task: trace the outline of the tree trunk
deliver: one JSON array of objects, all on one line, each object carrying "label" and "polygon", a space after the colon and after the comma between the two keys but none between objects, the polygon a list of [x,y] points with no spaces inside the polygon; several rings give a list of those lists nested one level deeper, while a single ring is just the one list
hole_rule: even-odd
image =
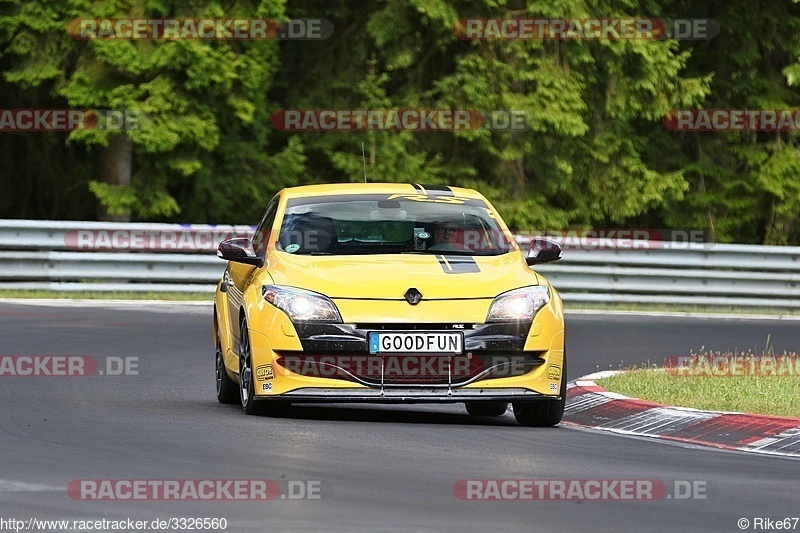
[{"label": "tree trunk", "polygon": [[[109,143],[107,147],[103,148],[100,154],[99,169],[99,179],[112,185],[125,186],[130,184],[132,169],[132,142],[125,134],[114,134],[109,137]],[[98,220],[106,221],[129,222],[131,217],[129,213],[117,215],[110,214],[105,205],[99,205]]]}]

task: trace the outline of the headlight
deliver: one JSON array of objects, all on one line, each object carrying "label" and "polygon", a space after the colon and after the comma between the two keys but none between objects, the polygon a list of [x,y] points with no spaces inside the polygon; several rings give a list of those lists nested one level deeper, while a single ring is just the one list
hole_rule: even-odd
[{"label": "headlight", "polygon": [[271,285],[263,286],[263,296],[266,301],[285,312],[292,321],[303,322],[309,321],[314,322],[324,322],[341,323],[342,319],[334,303],[328,298],[320,294],[296,288]]},{"label": "headlight", "polygon": [[495,298],[490,307],[486,322],[519,321],[532,321],[536,313],[545,305],[550,301],[549,290],[547,286],[533,286],[514,290],[501,294]]}]

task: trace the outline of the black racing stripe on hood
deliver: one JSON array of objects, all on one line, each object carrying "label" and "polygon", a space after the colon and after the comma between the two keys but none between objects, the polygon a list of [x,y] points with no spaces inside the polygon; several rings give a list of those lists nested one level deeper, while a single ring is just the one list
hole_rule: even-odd
[{"label": "black racing stripe on hood", "polygon": [[471,256],[450,255],[441,255],[437,254],[436,257],[440,265],[445,273],[450,274],[479,273],[480,269],[477,263]]}]

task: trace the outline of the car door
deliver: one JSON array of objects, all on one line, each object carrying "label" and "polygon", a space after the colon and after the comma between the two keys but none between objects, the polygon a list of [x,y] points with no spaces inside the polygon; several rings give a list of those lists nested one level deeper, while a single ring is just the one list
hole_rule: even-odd
[{"label": "car door", "polygon": [[[227,286],[227,300],[231,324],[230,330],[233,335],[233,352],[239,354],[240,330],[240,311],[242,307],[244,291],[258,268],[254,266],[230,261],[224,275],[224,282]],[[266,254],[266,248],[270,232],[276,217],[278,202],[277,197],[270,202],[260,223],[251,237],[251,244],[255,252],[263,258]]]}]

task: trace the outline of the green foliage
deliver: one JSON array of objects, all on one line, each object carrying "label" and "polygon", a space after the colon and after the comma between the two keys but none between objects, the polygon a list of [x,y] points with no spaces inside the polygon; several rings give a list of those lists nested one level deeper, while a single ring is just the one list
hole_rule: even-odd
[{"label": "green foliage", "polygon": [[170,215],[179,212],[179,208],[174,198],[165,192],[163,188],[157,187],[143,187],[137,182],[133,185],[122,186],[109,184],[104,182],[92,181],[88,184],[90,190],[108,209],[109,215],[122,215],[135,211],[144,218],[155,217],[165,214]]},{"label": "green foliage", "polygon": [[[798,132],[752,132],[673,134],[674,144],[668,153],[682,166],[689,188],[680,202],[671,202],[665,210],[664,219],[668,225],[685,224],[689,227],[709,230],[717,241],[800,245],[800,219],[798,212],[800,197],[800,175],[797,164]],[[800,107],[800,94],[797,90],[800,54],[800,6],[794,2],[781,2],[765,6],[752,0],[727,3],[707,0],[693,6],[700,13],[713,13],[720,25],[720,35],[711,41],[693,45],[688,70],[712,75],[711,90],[701,106],[708,109],[743,109],[788,110]]]},{"label": "green foliage", "polygon": [[[641,225],[708,230],[717,241],[800,244],[800,169],[797,132],[690,133],[669,131],[662,121],[672,109],[788,109],[800,106],[800,5],[795,2],[648,0],[387,0],[370,3],[353,0],[208,0],[192,4],[181,0],[111,0],[6,0],[0,3],[0,96],[3,108],[17,107],[131,109],[141,114],[141,128],[124,132],[133,144],[131,183],[118,183],[101,174],[96,162],[110,150],[108,131],[80,129],[69,134],[44,134],[33,141],[17,136],[3,138],[0,151],[9,171],[24,177],[8,187],[24,200],[17,206],[0,202],[0,209],[14,216],[85,218],[89,193],[110,215],[128,213],[139,219],[253,223],[273,194],[282,187],[310,183],[363,180],[361,142],[365,144],[368,180],[459,185],[476,188],[492,200],[512,227],[528,229]],[[334,23],[335,33],[328,41],[76,41],[67,36],[68,21],[79,17],[263,17],[324,18]],[[460,40],[453,29],[459,19],[467,18],[712,17],[720,24],[720,36],[706,41],[614,40],[610,41]],[[525,131],[387,132],[285,133],[271,128],[270,115],[278,109],[438,109],[503,110],[523,113],[529,126]],[[54,161],[64,173],[54,180],[51,170]]]},{"label": "green foliage", "polygon": [[[239,2],[235,9],[225,9],[222,2],[208,2],[200,9],[191,9],[183,2],[169,1],[142,3],[131,1],[89,3],[81,0],[57,2],[14,0],[0,23],[9,44],[4,54],[11,64],[3,73],[5,81],[27,87],[46,86],[55,101],[62,101],[71,108],[129,110],[142,116],[141,127],[124,132],[134,144],[134,171],[129,183],[117,183],[102,174],[88,186],[111,215],[131,213],[140,218],[171,217],[186,208],[198,212],[172,195],[172,188],[188,177],[198,176],[194,185],[209,188],[202,180],[215,180],[229,142],[236,143],[239,137],[251,137],[261,153],[261,167],[273,166],[273,177],[284,170],[269,163],[268,140],[262,121],[267,115],[267,91],[277,68],[277,43],[268,41],[146,40],[73,40],[66,31],[72,19],[107,17],[232,17],[283,16],[281,0]],[[95,153],[101,154],[113,132],[98,129],[73,131],[67,140],[96,146]]]}]

